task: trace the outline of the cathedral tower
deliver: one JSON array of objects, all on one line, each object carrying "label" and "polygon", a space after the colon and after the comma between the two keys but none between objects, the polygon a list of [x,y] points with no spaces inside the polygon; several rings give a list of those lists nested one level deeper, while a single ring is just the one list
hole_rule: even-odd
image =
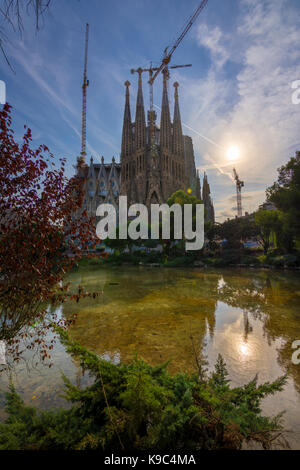
[{"label": "cathedral tower", "polygon": [[154,123],[154,139],[150,143],[150,121],[146,126],[142,82],[142,69],[138,69],[138,89],[137,93],[135,123],[132,123],[131,118],[129,90],[130,83],[125,81],[125,104],[123,124],[121,155],[121,183],[120,194],[127,196],[129,205],[136,202],[145,204],[149,207],[153,203],[164,203],[176,191],[180,189],[185,191],[190,188],[195,192],[200,190],[197,179],[192,139],[188,136],[183,136],[179,104],[178,87],[178,82],[174,82],[174,109],[173,122],[171,121],[168,91],[168,71],[163,72],[163,84],[160,128]]}]

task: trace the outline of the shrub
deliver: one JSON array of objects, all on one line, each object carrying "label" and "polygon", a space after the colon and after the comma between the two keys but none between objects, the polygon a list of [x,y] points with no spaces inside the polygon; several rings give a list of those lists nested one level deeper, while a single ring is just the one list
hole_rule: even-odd
[{"label": "shrub", "polygon": [[179,267],[191,265],[193,262],[193,258],[186,256],[182,257],[178,257],[171,260],[169,260],[165,262],[165,266],[174,267]]},{"label": "shrub", "polygon": [[232,249],[228,248],[223,250],[223,255],[222,257],[224,261],[224,265],[237,264],[241,263],[241,259],[242,251],[241,249]]},{"label": "shrub", "polygon": [[250,265],[259,265],[260,263],[258,258],[254,256],[249,256],[249,255],[247,256],[243,256],[241,260],[242,265],[243,264]]},{"label": "shrub", "polygon": [[297,255],[287,254],[285,255],[277,256],[273,258],[270,259],[271,264],[277,267],[281,267],[285,266],[292,267],[297,265]]},{"label": "shrub", "polygon": [[12,386],[6,398],[6,409],[8,416],[5,423],[0,424],[0,449],[13,450],[22,449],[43,449],[48,450],[71,449],[104,449],[105,451],[132,450],[202,449],[240,449],[244,441],[254,440],[262,444],[264,448],[269,448],[275,433],[281,428],[281,414],[272,418],[262,416],[260,405],[262,399],[282,389],[287,377],[282,377],[271,383],[257,385],[257,377],[244,386],[231,388],[225,363],[219,355],[213,374],[208,375],[199,361],[198,374],[190,375],[183,373],[172,376],[168,373],[165,364],[154,367],[137,358],[131,363],[115,365],[106,361],[69,339],[65,330],[59,329],[62,341],[70,353],[80,359],[81,366],[89,371],[96,381],[90,386],[81,390],[64,377],[66,398],[73,404],[70,409],[38,413],[36,409],[25,405]]}]

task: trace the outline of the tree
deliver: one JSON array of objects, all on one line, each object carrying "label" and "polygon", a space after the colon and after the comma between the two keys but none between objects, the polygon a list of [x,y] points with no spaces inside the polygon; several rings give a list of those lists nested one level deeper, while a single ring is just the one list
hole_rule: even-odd
[{"label": "tree", "polygon": [[[276,207],[279,210],[284,214],[285,224],[294,238],[299,239],[300,237],[300,152],[296,151],[295,157],[290,158],[287,164],[278,169],[278,179],[272,186],[267,189],[267,197]],[[291,244],[290,236],[289,235],[287,244]]]},{"label": "tree", "polygon": [[[26,128],[22,144],[17,143],[14,138],[14,133],[11,127],[11,108],[7,103],[0,113],[0,295],[0,338],[14,344],[16,351],[21,339],[14,336],[21,334],[22,338],[30,337],[25,327],[38,320],[41,332],[46,325],[42,322],[46,319],[45,302],[62,302],[66,299],[68,286],[63,284],[64,275],[84,254],[88,245],[96,242],[95,228],[92,220],[83,212],[81,218],[76,218],[74,214],[81,208],[83,196],[82,181],[78,176],[68,180],[64,174],[65,159],[60,159],[59,167],[55,166],[52,155],[44,144],[33,150],[30,146],[32,138],[30,129]],[[78,296],[85,294],[79,289]],[[58,287],[59,282],[63,283]]]},{"label": "tree", "polygon": [[255,215],[255,222],[259,228],[261,240],[265,255],[267,253],[270,247],[271,241],[271,235],[277,233],[278,229],[279,216],[277,211],[259,210]]},{"label": "tree", "polygon": [[258,236],[258,229],[252,216],[237,218],[227,220],[221,224],[217,225],[215,229],[217,234],[222,238],[224,238],[228,241],[226,247],[238,249],[242,247],[242,243],[241,242],[250,238]]},{"label": "tree", "polygon": [[294,238],[295,234],[293,225],[290,224],[290,219],[289,214],[279,211],[277,211],[278,215],[278,222],[275,234],[275,239],[276,247],[281,251],[285,253],[291,253],[294,249]]},{"label": "tree", "polygon": [[[14,30],[18,30],[21,35],[23,28],[23,22],[22,18],[25,12],[28,14],[34,13],[35,19],[35,27],[37,32],[40,28],[40,24],[44,14],[49,7],[51,0],[1,0],[0,5],[0,14],[2,17]],[[2,27],[0,30],[0,48],[7,62],[11,69],[12,69],[11,65],[7,56],[4,48],[3,43],[6,39],[6,35],[4,30]]]},{"label": "tree", "polygon": [[119,226],[117,226],[116,229],[116,237],[114,238],[109,238],[111,237],[106,238],[104,242],[106,246],[112,249],[113,250],[117,250],[121,252],[122,253],[126,248],[128,246],[129,240],[125,239],[120,239],[119,236]]},{"label": "tree", "polygon": [[[167,201],[168,206],[170,207],[174,204],[179,204],[183,208],[186,203],[192,205],[192,217],[193,229],[195,229],[196,207],[198,204],[202,204],[202,201],[196,197],[188,194],[182,190],[178,190],[169,197]],[[162,238],[162,233],[161,236],[161,241],[164,251],[168,254],[170,250],[171,245],[174,240],[174,215],[175,214],[171,213],[170,222],[170,240],[166,240]],[[182,209],[182,228],[183,226],[184,215],[184,211]],[[184,246],[184,244],[181,245]]]}]

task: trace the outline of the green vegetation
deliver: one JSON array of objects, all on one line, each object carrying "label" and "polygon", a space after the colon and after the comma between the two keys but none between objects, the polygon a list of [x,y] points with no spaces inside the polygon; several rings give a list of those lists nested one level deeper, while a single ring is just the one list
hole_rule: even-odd
[{"label": "green vegetation", "polygon": [[7,450],[17,449],[44,450],[74,449],[135,450],[194,449],[240,449],[244,442],[252,440],[261,443],[264,448],[269,448],[274,438],[280,436],[282,414],[271,418],[262,416],[260,405],[262,399],[282,389],[287,378],[282,377],[271,383],[257,385],[257,377],[247,384],[241,387],[230,388],[226,366],[221,356],[219,356],[213,373],[208,374],[205,368],[205,362],[196,360],[198,371],[194,375],[182,374],[171,376],[166,369],[166,364],[154,367],[137,358],[129,365],[122,364],[116,365],[105,361],[95,354],[88,351],[69,338],[65,330],[59,329],[62,342],[66,345],[68,352],[80,359],[81,366],[94,377],[94,384],[81,390],[64,377],[65,396],[72,404],[71,408],[55,411],[39,412],[34,408],[25,405],[12,385],[6,399],[6,409],[8,416],[5,423],[0,424],[0,449]]}]

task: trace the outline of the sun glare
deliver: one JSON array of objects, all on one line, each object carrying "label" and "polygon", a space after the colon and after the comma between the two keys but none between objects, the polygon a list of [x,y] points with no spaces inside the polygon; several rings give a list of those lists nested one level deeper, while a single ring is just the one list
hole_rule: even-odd
[{"label": "sun glare", "polygon": [[240,152],[238,147],[236,146],[230,146],[227,152],[227,159],[230,161],[234,161],[238,160],[239,156],[240,156]]}]

